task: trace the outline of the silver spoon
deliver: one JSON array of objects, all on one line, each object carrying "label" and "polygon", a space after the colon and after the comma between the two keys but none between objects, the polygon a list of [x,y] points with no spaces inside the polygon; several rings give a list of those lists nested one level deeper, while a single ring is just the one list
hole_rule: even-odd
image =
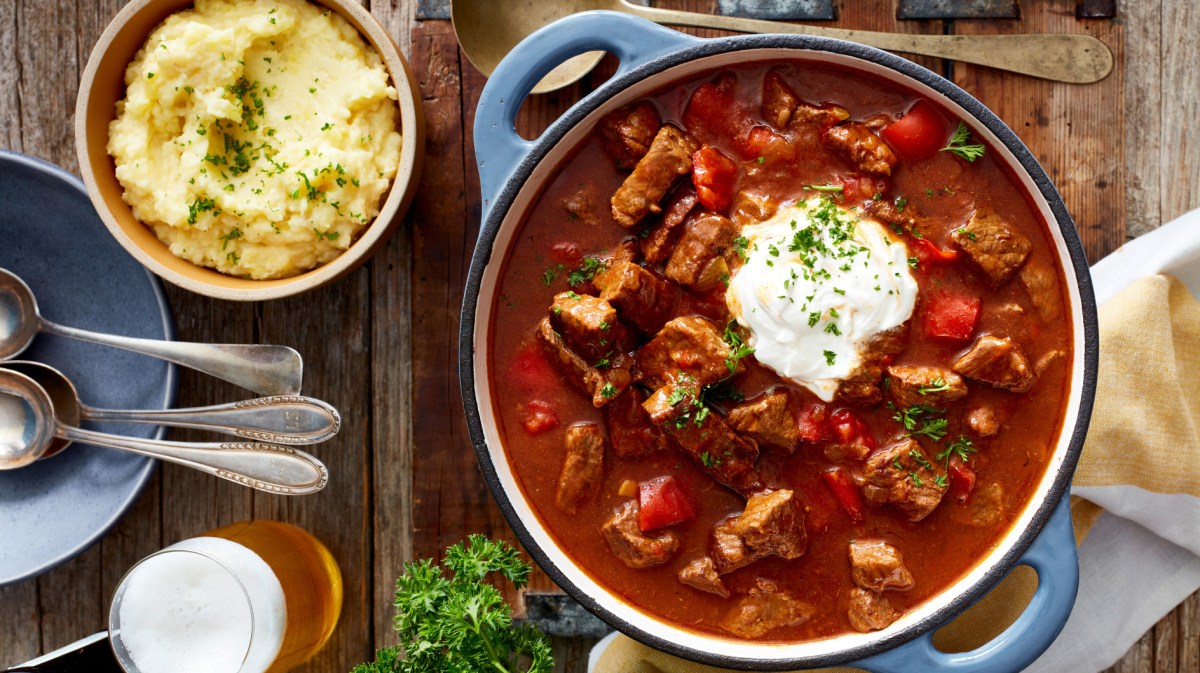
[{"label": "silver spoon", "polygon": [[[320,443],[336,435],[340,428],[340,415],[334,407],[320,400],[298,396],[273,396],[198,408],[161,410],[113,410],[90,407],[82,402],[74,385],[62,372],[48,365],[30,361],[0,361],[0,368],[16,371],[31,378],[50,395],[58,417],[68,425],[77,426],[81,420],[141,423],[208,430],[232,435],[249,440],[294,445]],[[47,456],[57,451],[52,447]]]},{"label": "silver spoon", "polygon": [[50,395],[32,379],[18,372],[0,369],[0,470],[23,467],[44,456],[55,438],[122,450],[186,466],[263,491],[287,495],[301,495],[317,492],[326,485],[328,478],[327,468],[313,456],[286,446],[256,443],[191,443],[123,437],[73,427],[57,419]]},{"label": "silver spoon", "polygon": [[269,345],[236,345],[189,343],[136,338],[97,333],[56,324],[40,316],[34,295],[26,283],[13,273],[0,268],[0,360],[7,360],[17,356],[27,348],[39,331],[134,352],[161,359],[205,373],[263,395],[298,395],[301,389],[302,375],[302,360],[298,352],[288,347]]}]

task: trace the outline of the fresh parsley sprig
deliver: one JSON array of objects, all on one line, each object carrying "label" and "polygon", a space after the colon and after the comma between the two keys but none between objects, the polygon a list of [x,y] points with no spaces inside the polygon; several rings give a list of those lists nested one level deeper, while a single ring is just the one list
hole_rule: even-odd
[{"label": "fresh parsley sprig", "polygon": [[375,661],[355,666],[353,673],[550,673],[554,664],[547,638],[531,624],[515,625],[501,592],[484,578],[494,573],[521,587],[527,583],[531,568],[508,543],[490,540],[481,535],[471,535],[467,541],[448,548],[441,567],[429,559],[406,564],[404,574],[397,580],[395,628],[400,637],[400,646],[378,650]]},{"label": "fresh parsley sprig", "polygon": [[971,137],[970,131],[965,122],[960,121],[947,146],[940,149],[940,151],[948,151],[970,162],[974,161],[985,154],[986,149],[984,145],[980,144],[968,144]]}]

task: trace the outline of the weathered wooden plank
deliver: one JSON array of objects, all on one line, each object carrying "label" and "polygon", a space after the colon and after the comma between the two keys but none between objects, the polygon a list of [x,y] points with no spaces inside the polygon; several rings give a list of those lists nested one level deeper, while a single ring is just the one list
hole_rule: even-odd
[{"label": "weathered wooden plank", "polygon": [[1103,673],[1174,673],[1174,671],[1162,671],[1154,669],[1153,636],[1153,631],[1146,633],[1115,665]]},{"label": "weathered wooden plank", "polygon": [[1160,161],[1162,154],[1162,98],[1164,94],[1162,82],[1162,3],[1137,0],[1123,0],[1118,13],[1125,30],[1124,71],[1130,75],[1124,78],[1125,111],[1124,142],[1126,176],[1125,187],[1127,210],[1127,237],[1132,238],[1157,228],[1161,223],[1162,179]]},{"label": "weathered wooden plank", "polygon": [[1179,648],[1178,635],[1178,625],[1179,613],[1171,612],[1163,617],[1152,629],[1153,640],[1154,670],[1159,673],[1163,671],[1178,671],[1178,652]]},{"label": "weathered wooden plank", "polygon": [[[1115,148],[1123,146],[1124,89],[1122,72],[1118,68],[1102,82],[1086,85],[1055,83],[962,63],[954,66],[954,80],[999,115],[1024,141],[1058,187],[1077,226],[1089,259],[1095,262],[1125,241],[1125,165]],[[1107,20],[1075,20],[1072,6],[1062,1],[1039,12],[1028,11],[1018,22],[955,21],[955,34],[992,34],[1022,32],[1089,33],[1109,45],[1118,63],[1122,57],[1123,27]]]},{"label": "weathered wooden plank", "polygon": [[[1178,662],[1177,671],[1183,673],[1200,670],[1200,590],[1190,596],[1180,607],[1175,610],[1180,622]],[[1162,673],[1171,673],[1164,670]]]},{"label": "weathered wooden plank", "polygon": [[1159,164],[1162,200],[1160,214],[1163,221],[1168,221],[1200,205],[1200,123],[1200,67],[1200,41],[1196,37],[1200,32],[1200,9],[1195,2],[1163,2],[1160,44],[1162,50],[1161,147],[1162,155]]},{"label": "weathered wooden plank", "polygon": [[36,581],[29,581],[6,587],[0,587],[0,605],[6,606],[0,612],[0,652],[4,657],[0,661],[0,665],[12,666],[34,658],[42,652],[41,637],[41,617],[38,605],[38,589]]},{"label": "weathered wooden plank", "polygon": [[[391,645],[397,641],[392,624],[395,579],[402,573],[404,563],[413,559],[412,537],[413,465],[412,368],[406,365],[412,361],[412,293],[411,216],[400,223],[388,244],[372,261],[372,336],[371,340],[372,402],[371,410],[372,456],[369,469],[373,516],[372,568],[373,595],[371,599],[373,648]],[[373,2],[372,13],[395,39],[406,57],[411,58],[415,5],[411,2]]]},{"label": "weathered wooden plank", "polygon": [[23,146],[19,121],[21,115],[19,89],[19,82],[21,71],[18,55],[21,26],[16,3],[0,3],[0,59],[10,67],[0,68],[0,119],[6,120],[0,129],[0,140],[3,144],[3,148],[18,152],[23,151]]}]

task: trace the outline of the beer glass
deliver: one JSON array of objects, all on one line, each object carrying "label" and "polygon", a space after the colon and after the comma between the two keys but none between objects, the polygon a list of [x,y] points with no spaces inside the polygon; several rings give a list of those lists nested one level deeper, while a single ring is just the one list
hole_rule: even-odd
[{"label": "beer glass", "polygon": [[140,561],[126,574],[115,592],[110,611],[109,638],[117,660],[127,673],[277,673],[306,662],[326,643],[336,625],[344,596],[339,569],[328,550],[312,536],[296,526],[270,521],[250,521],[223,527],[173,545]]}]

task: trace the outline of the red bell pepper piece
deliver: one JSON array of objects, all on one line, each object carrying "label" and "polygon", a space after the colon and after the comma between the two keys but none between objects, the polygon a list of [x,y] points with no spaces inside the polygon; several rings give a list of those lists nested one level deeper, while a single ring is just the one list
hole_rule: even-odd
[{"label": "red bell pepper piece", "polygon": [[976,476],[973,470],[957,455],[950,456],[948,473],[949,479],[949,489],[960,504],[964,504],[972,492],[976,482]]},{"label": "red bell pepper piece", "polygon": [[709,210],[720,213],[728,209],[732,201],[734,185],[737,175],[737,165],[717,149],[709,146],[705,146],[693,154],[693,170],[692,177],[700,203]]},{"label": "red bell pepper piece", "polygon": [[853,521],[860,523],[863,519],[863,505],[861,495],[849,474],[841,468],[835,467],[822,473],[822,477],[827,485],[843,508]]},{"label": "red bell pepper piece", "polygon": [[876,446],[876,442],[867,425],[859,416],[849,409],[840,409],[831,416],[831,422],[834,438],[840,444],[863,446],[872,451]]},{"label": "red bell pepper piece", "polygon": [[798,421],[799,423],[800,437],[804,442],[815,443],[828,439],[830,434],[830,423],[828,407],[818,402],[810,405],[801,410]]},{"label": "red bell pepper piece", "polygon": [[673,476],[663,476],[639,484],[639,502],[638,525],[643,532],[681,523],[689,520],[695,516],[695,508],[691,500]]},{"label": "red bell pepper piece", "polygon": [[958,260],[959,256],[959,251],[952,249],[948,249],[944,250],[939,248],[928,239],[920,238],[912,238],[910,244],[910,246],[922,267],[929,264],[948,263]]}]

